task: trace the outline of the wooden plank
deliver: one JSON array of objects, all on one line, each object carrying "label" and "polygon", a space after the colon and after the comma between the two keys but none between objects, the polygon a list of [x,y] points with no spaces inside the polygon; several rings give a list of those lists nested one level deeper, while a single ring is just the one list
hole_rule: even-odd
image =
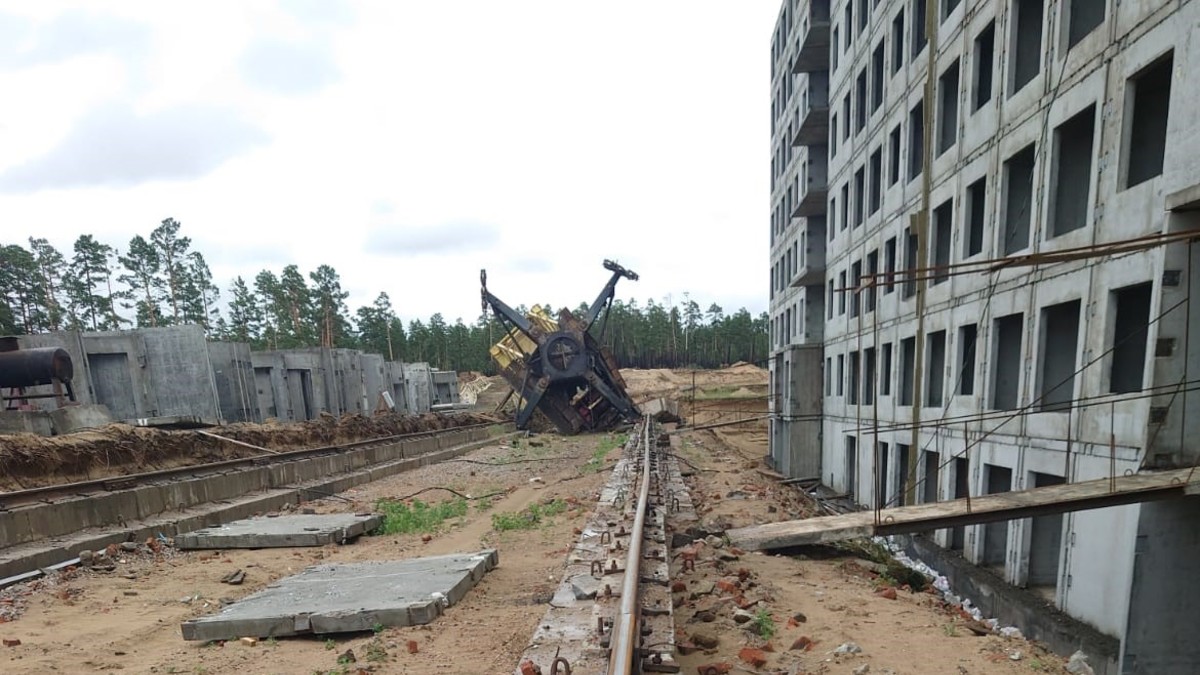
[{"label": "wooden plank", "polygon": [[761,550],[827,543],[876,535],[913,533],[946,527],[1001,521],[1040,515],[1107,507],[1181,496],[1200,490],[1200,471],[1195,475],[1193,485],[1187,482],[1191,469],[1141,473],[1125,476],[1004,493],[882,510],[877,523],[874,511],[859,511],[848,514],[779,522],[730,530],[726,533],[732,544],[746,550]]}]

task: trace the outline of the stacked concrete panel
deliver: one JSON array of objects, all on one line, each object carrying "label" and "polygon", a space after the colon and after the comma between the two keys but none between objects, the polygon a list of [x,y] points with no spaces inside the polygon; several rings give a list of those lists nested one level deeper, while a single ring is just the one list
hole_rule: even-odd
[{"label": "stacked concrete panel", "polygon": [[[115,420],[133,420],[158,417],[188,417],[211,423],[312,420],[323,414],[370,414],[379,409],[384,391],[390,395],[398,412],[427,413],[433,405],[458,403],[457,374],[453,371],[433,371],[427,363],[387,362],[382,356],[349,349],[311,348],[255,352],[245,343],[206,342],[202,327],[189,325],[115,332],[82,333],[71,331],[17,337],[20,348],[61,347],[71,355],[76,376],[73,384],[79,405],[104,405]],[[56,407],[55,399],[31,399],[42,415],[36,420],[8,420],[7,427],[11,430],[31,428],[48,432],[49,424],[44,414]],[[49,393],[49,387],[38,387],[29,393]]]},{"label": "stacked concrete panel", "polygon": [[[104,404],[116,420],[128,420],[157,417],[188,416],[215,423],[221,419],[204,332],[200,326],[178,326],[131,331],[83,333],[68,331],[19,337],[21,348],[60,346],[71,354],[75,372],[74,386],[79,402]],[[36,404],[44,410],[56,405],[49,399]]]},{"label": "stacked concrete panel", "polygon": [[385,381],[385,361],[383,356],[369,353],[362,353],[360,357],[361,366],[360,370],[363,387],[362,404],[361,409],[364,414],[370,414],[379,407],[381,394],[386,390]]},{"label": "stacked concrete panel", "polygon": [[208,349],[222,420],[226,422],[260,422],[264,419],[255,385],[255,373],[252,356],[249,345],[244,343],[209,342]]},{"label": "stacked concrete panel", "polygon": [[405,378],[405,371],[404,364],[399,362],[385,362],[386,386],[392,398],[393,404],[397,410],[410,410],[408,391]]},{"label": "stacked concrete panel", "polygon": [[407,409],[411,412],[425,412],[430,410],[433,404],[432,395],[432,386],[431,369],[428,363],[403,363],[407,401]]},{"label": "stacked concrete panel", "polygon": [[289,395],[286,380],[286,369],[283,353],[275,351],[253,352],[251,358],[253,364],[255,389],[259,404],[259,408],[264,421],[270,419],[285,421],[294,419],[291,412]]},{"label": "stacked concrete panel", "polygon": [[432,393],[432,405],[441,405],[455,404],[459,402],[459,388],[457,371],[431,371]]},{"label": "stacked concrete panel", "polygon": [[[404,363],[384,361],[382,356],[346,349],[327,349],[313,348],[270,352],[256,352],[252,354],[258,403],[264,417],[275,417],[281,420],[302,420],[313,419],[321,414],[371,414],[379,407],[383,391],[389,393],[398,411],[412,413],[428,412],[433,404],[432,371],[427,363]],[[457,374],[446,370],[447,375],[440,376],[444,382],[457,381]],[[449,395],[457,400],[456,386]]]}]

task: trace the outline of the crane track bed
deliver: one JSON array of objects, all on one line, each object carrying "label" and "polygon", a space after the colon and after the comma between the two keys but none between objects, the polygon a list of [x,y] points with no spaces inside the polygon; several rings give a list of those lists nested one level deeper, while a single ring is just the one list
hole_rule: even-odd
[{"label": "crane track bed", "polygon": [[693,525],[697,517],[667,439],[660,440],[658,425],[648,418],[643,420],[632,434],[576,544],[568,553],[567,567],[547,611],[515,669],[516,675],[564,673],[598,673],[621,674],[680,671],[674,660],[674,624],[669,565],[672,529]]},{"label": "crane track bed", "polygon": [[324,448],[316,448],[126,477],[119,483],[106,480],[37,490],[40,501],[23,494],[24,500],[0,510],[0,532],[8,546],[0,551],[0,587],[36,576],[43,570],[69,564],[80,549],[97,549],[117,542],[140,541],[159,534],[167,535],[217,525],[318,497],[336,494],[363,483],[458,456],[503,437],[509,427],[489,424],[420,433]]}]

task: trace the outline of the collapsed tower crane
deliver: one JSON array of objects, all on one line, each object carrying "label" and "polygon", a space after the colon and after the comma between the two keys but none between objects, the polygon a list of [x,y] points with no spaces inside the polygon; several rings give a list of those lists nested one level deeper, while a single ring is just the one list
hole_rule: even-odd
[{"label": "collapsed tower crane", "polygon": [[516,424],[519,429],[526,429],[535,410],[539,410],[564,434],[610,429],[622,420],[632,421],[640,415],[628,394],[614,358],[601,343],[605,323],[601,325],[600,340],[588,331],[603,312],[607,322],[607,311],[614,297],[616,284],[622,278],[637,280],[638,274],[606,259],[603,266],[613,274],[582,318],[565,309],[554,319],[538,305],[523,316],[487,290],[487,270],[481,270],[481,291],[483,312],[491,310],[507,329],[507,335],[490,349],[490,354],[505,379],[519,398]]}]

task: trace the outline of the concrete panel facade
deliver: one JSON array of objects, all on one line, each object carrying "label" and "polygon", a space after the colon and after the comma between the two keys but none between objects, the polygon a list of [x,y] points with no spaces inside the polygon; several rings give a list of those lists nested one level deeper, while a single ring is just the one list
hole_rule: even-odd
[{"label": "concrete panel facade", "polygon": [[[197,325],[127,331],[83,333],[68,331],[19,337],[21,348],[53,346],[65,348],[71,355],[75,370],[74,388],[79,402],[105,404],[116,420],[179,415],[194,416],[214,422],[220,419],[212,370],[202,328]],[[43,400],[39,405],[45,410],[55,405],[51,400]]]},{"label": "concrete panel facade", "polygon": [[360,353],[362,385],[363,390],[362,407],[364,414],[371,414],[380,405],[380,397],[385,388],[385,361],[383,355]]},{"label": "concrete panel facade", "polygon": [[[75,372],[76,403],[105,405],[115,420],[168,416],[189,416],[212,422],[256,422],[271,418],[286,421],[312,420],[322,414],[371,414],[377,409],[382,392],[388,391],[400,412],[427,413],[433,404],[458,402],[457,374],[453,371],[433,372],[427,363],[386,362],[382,356],[349,349],[313,348],[252,353],[246,343],[206,342],[200,326],[179,326],[114,332],[84,333],[70,331],[18,337],[20,348],[61,347],[71,355]],[[32,399],[38,409],[48,411],[57,406],[53,399]],[[50,387],[39,387],[29,393],[50,393]]]},{"label": "concrete panel facade", "polygon": [[[824,344],[820,476],[832,488],[853,493],[859,503],[888,505],[1034,487],[1040,481],[1078,481],[1152,467],[1192,466],[1200,456],[1200,420],[1185,397],[1200,357],[1188,338],[1200,314],[1188,311],[1200,252],[1186,242],[1032,266],[990,262],[1200,229],[1200,115],[1189,105],[1200,49],[1188,30],[1200,19],[1195,3],[1021,3],[1016,0],[940,3],[785,0],[772,44],[772,345],[772,458],[789,452],[783,393],[805,377],[782,355],[789,342],[813,339]],[[1064,612],[1125,643],[1121,672],[1187,672],[1185,667],[1148,656],[1174,638],[1164,627],[1160,639],[1129,628],[1147,620],[1145,600],[1161,590],[1136,586],[1135,560],[1151,538],[1188,540],[1200,524],[1173,506],[1152,524],[1142,505],[1068,514],[1059,522],[1029,520],[936,533],[931,539],[993,569],[1007,583],[1038,590]],[[821,279],[797,271],[792,242],[812,242],[814,209],[794,204],[814,190],[825,190]],[[803,152],[789,150],[822,93],[827,101],[827,137],[802,136]],[[808,326],[812,311],[799,308],[796,295],[823,283],[821,327]],[[828,45],[822,70],[809,58],[820,17],[828,19]],[[1176,593],[1189,598],[1200,585],[1180,573]],[[1159,551],[1136,564],[1171,567],[1170,554]],[[923,7],[935,12],[935,30],[925,37]],[[1098,12],[1086,21],[1070,13],[1085,5]]]},{"label": "concrete panel facade", "polygon": [[222,419],[226,422],[261,422],[264,418],[260,409],[259,398],[255,384],[255,371],[249,345],[244,343],[210,342],[207,346]]},{"label": "concrete panel facade", "polygon": [[433,404],[432,391],[431,369],[428,363],[403,363],[408,407],[409,412],[427,412]]},{"label": "concrete panel facade", "polygon": [[408,395],[405,377],[405,372],[404,364],[397,362],[385,362],[386,378],[386,386],[392,397],[393,403],[398,411],[411,410]]},{"label": "concrete panel facade", "polygon": [[431,371],[430,375],[432,387],[432,405],[454,404],[459,402],[459,394],[458,377],[456,371]]},{"label": "concrete panel facade", "polygon": [[264,421],[268,419],[292,420],[289,395],[285,379],[286,370],[282,353],[274,351],[267,352],[252,352],[251,359],[254,371],[254,384],[260,411]]}]

